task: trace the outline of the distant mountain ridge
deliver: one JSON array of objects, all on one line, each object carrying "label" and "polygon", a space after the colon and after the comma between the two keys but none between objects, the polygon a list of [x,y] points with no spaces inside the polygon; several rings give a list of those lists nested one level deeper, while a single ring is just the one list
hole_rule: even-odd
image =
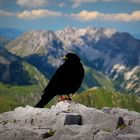
[{"label": "distant mountain ridge", "polygon": [[77,29],[72,27],[68,27],[63,30],[58,31],[54,32],[45,30],[31,31],[25,33],[18,38],[10,42],[6,47],[10,52],[19,56],[23,58],[33,65],[37,67],[42,73],[48,76],[54,72],[57,67],[62,63],[58,61],[62,56],[68,52],[75,52],[81,56],[83,63],[89,67],[94,69],[100,71],[111,78],[115,83],[115,88],[119,91],[127,92],[133,94],[140,95],[140,63],[140,40],[134,38],[128,33],[120,33],[116,30],[112,29],[109,29],[90,27],[83,29]]}]

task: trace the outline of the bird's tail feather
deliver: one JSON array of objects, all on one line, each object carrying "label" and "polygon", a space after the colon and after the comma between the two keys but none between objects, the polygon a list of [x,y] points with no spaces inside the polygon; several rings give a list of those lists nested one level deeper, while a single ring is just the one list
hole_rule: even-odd
[{"label": "bird's tail feather", "polygon": [[41,98],[41,100],[34,106],[38,108],[43,108],[53,97],[48,96],[46,97]]}]

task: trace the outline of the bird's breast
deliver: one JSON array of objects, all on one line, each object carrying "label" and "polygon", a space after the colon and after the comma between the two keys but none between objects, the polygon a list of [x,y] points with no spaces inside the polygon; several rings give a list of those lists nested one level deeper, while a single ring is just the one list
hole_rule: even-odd
[{"label": "bird's breast", "polygon": [[64,73],[64,77],[61,78],[62,82],[61,84],[63,85],[61,85],[64,91],[65,90],[67,92],[69,91],[74,92],[79,88],[82,82],[84,74],[84,72],[83,68],[81,64],[75,65],[74,64],[68,67],[67,68]]}]

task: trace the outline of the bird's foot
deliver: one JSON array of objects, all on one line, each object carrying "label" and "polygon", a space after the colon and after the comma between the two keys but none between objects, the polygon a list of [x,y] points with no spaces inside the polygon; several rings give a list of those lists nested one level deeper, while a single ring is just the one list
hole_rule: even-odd
[{"label": "bird's foot", "polygon": [[72,101],[72,100],[68,94],[68,96],[64,96],[60,95],[59,98],[58,102],[63,101]]},{"label": "bird's foot", "polygon": [[59,101],[65,101],[65,99],[61,94],[59,97]]}]

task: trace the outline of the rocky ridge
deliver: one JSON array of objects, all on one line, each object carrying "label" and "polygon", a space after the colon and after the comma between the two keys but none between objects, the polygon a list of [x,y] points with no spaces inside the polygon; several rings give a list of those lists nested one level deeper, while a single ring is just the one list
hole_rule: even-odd
[{"label": "rocky ridge", "polygon": [[140,113],[132,111],[128,111],[127,109],[105,107],[101,110],[97,110],[97,109],[84,106],[84,105],[73,102],[69,102],[65,101],[66,102],[60,102],[53,106],[49,109],[45,108],[36,108],[29,106],[16,108],[14,111],[7,112],[0,114],[0,137],[4,140],[12,140],[10,139],[19,140],[25,139],[32,140],[44,140],[42,139],[51,140],[78,140],[76,139],[85,140],[136,140],[140,139]]}]

